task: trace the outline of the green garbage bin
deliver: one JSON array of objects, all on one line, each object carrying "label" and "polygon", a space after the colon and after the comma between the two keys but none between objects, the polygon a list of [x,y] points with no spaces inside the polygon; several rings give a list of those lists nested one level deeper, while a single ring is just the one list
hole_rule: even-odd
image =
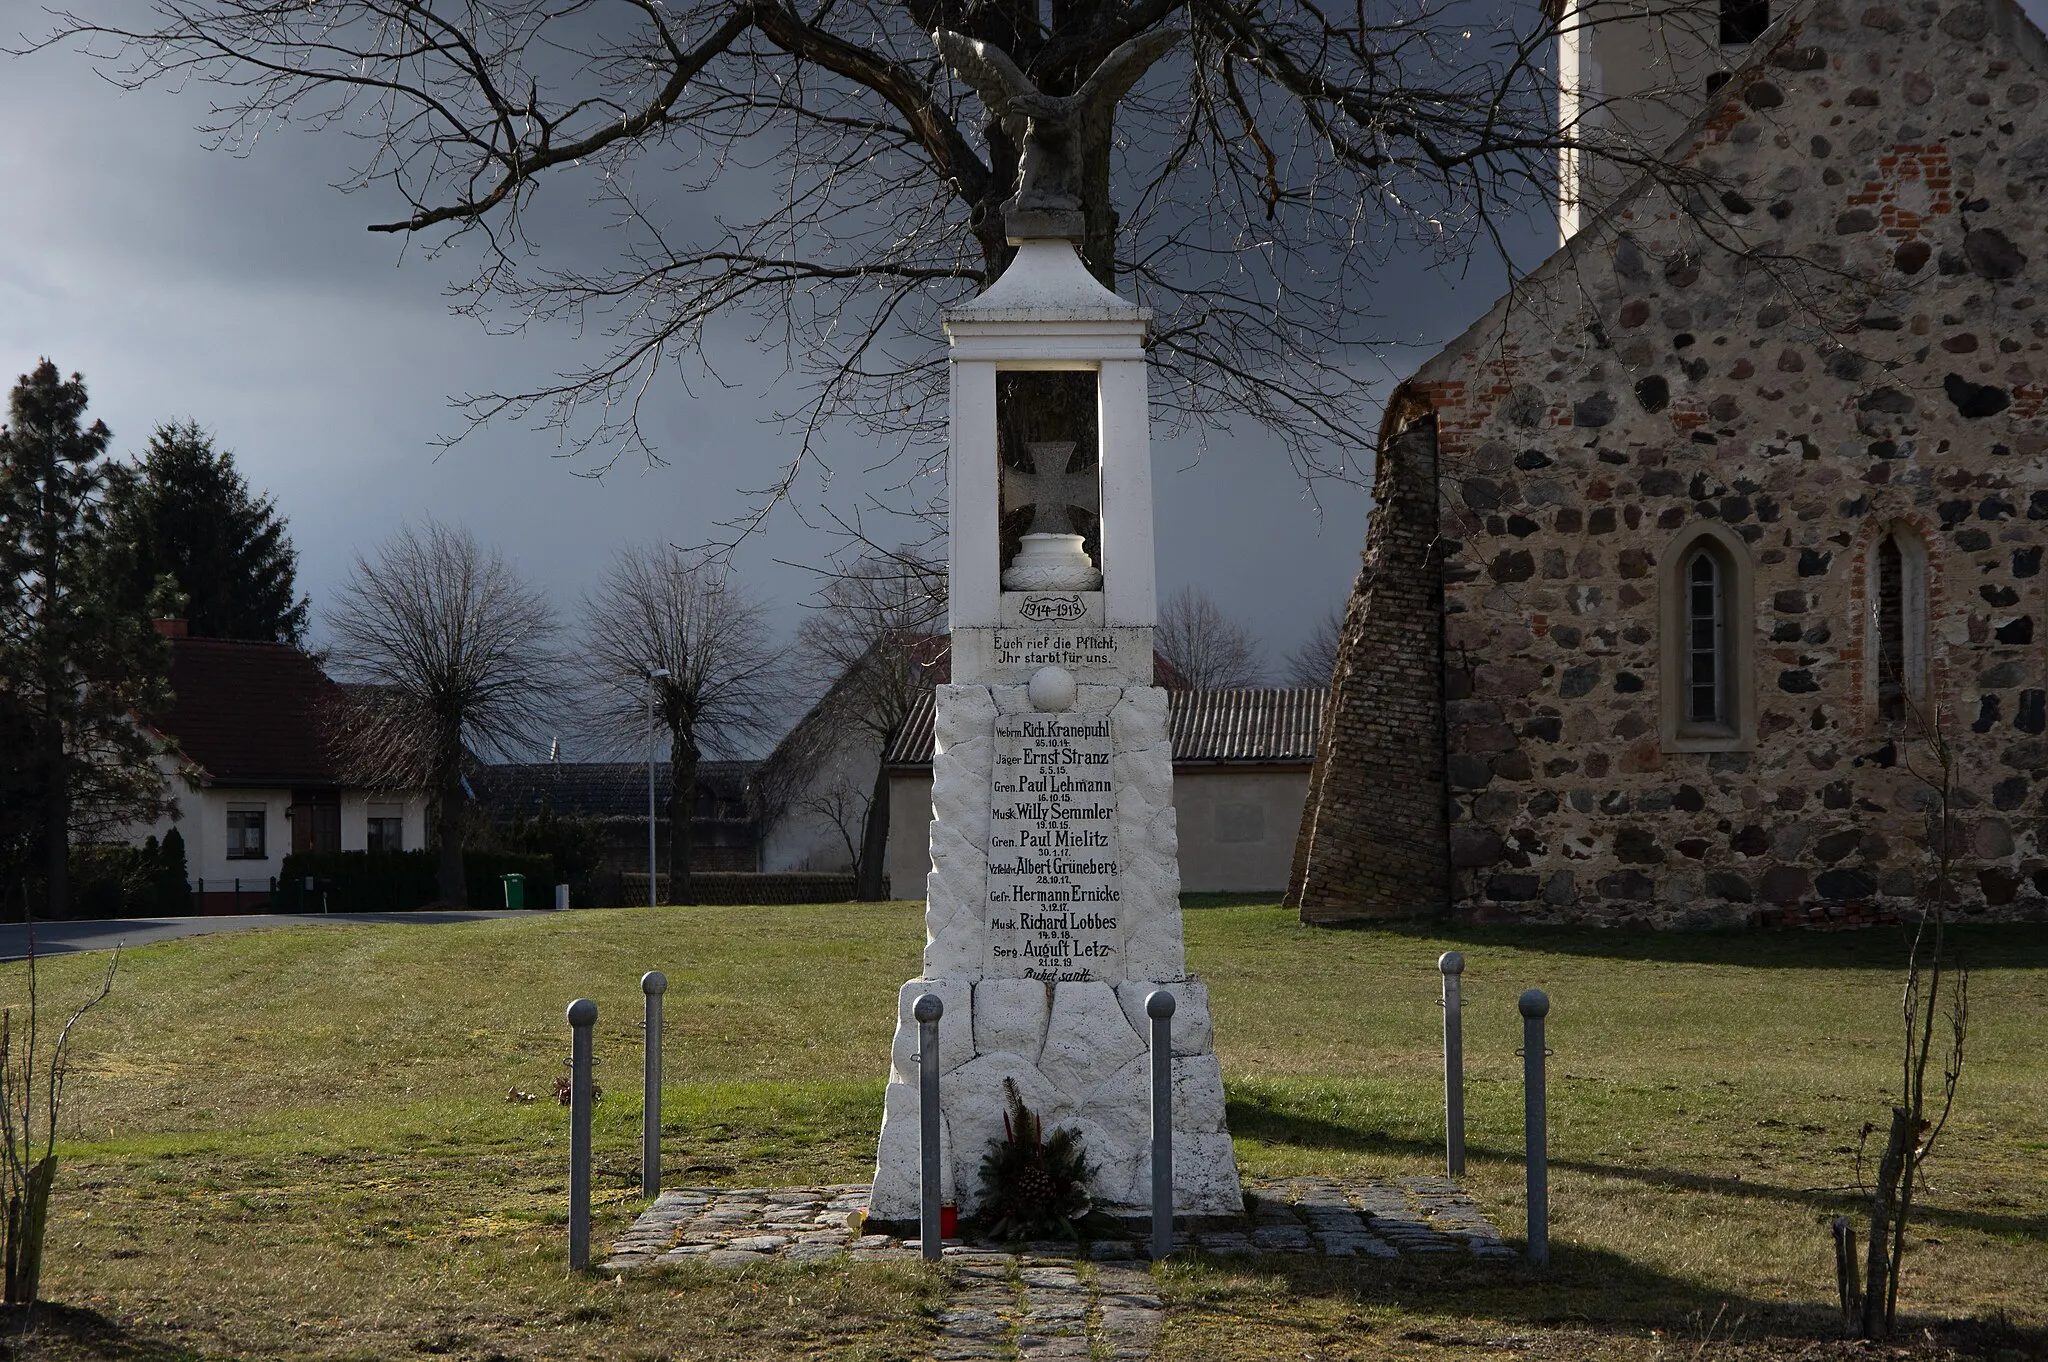
[{"label": "green garbage bin", "polygon": [[514,873],[501,876],[504,894],[504,904],[507,909],[524,909],[525,875]]}]

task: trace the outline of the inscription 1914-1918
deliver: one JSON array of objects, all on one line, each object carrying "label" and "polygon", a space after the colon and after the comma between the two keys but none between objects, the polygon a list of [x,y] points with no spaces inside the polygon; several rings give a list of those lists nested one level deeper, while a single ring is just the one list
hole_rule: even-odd
[{"label": "inscription 1914-1918", "polygon": [[1055,981],[1120,978],[1122,906],[1116,841],[1111,726],[1108,715],[1044,714],[1001,715],[996,721],[988,880],[988,974]]}]

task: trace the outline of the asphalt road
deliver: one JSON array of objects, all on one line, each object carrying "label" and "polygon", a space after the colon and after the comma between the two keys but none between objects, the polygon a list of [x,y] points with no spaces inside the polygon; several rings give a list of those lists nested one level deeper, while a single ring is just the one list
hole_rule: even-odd
[{"label": "asphalt road", "polygon": [[[479,910],[312,914],[264,914],[41,922],[33,924],[35,953],[42,956],[147,944],[182,937],[223,932],[314,924],[401,924],[423,926],[501,918],[518,918],[541,915],[538,910]],[[0,923],[0,961],[20,960],[28,955],[31,924]]]}]

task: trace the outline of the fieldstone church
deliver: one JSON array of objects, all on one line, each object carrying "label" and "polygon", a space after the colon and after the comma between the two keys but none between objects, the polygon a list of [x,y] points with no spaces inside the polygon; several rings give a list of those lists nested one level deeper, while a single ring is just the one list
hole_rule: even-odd
[{"label": "fieldstone church", "polygon": [[[1351,602],[1290,893],[1307,921],[1440,910],[1469,919],[1672,925],[1873,921],[1931,891],[1946,819],[1955,903],[1966,917],[2048,918],[2048,650],[2037,634],[2048,532],[2048,289],[2048,42],[2009,0],[1819,0],[1773,16],[1758,0],[1724,0],[1703,31],[1636,19],[1581,28],[1565,42],[1565,126],[1581,134],[1564,167],[1563,248],[1397,390],[1386,409],[1363,568]],[[1667,147],[1657,168],[1622,170],[1628,145]],[[1652,84],[1690,99],[1690,110],[1645,97]]]}]

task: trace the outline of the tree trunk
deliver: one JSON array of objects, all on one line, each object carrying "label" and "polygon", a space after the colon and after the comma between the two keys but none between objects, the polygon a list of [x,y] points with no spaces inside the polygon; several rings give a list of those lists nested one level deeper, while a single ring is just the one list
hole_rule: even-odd
[{"label": "tree trunk", "polygon": [[38,647],[40,651],[44,728],[45,824],[46,918],[69,917],[68,854],[69,850],[70,772],[67,759],[64,711],[71,684],[59,652],[61,645],[54,633],[59,629],[60,596],[59,589],[60,564],[56,548],[58,531],[48,509],[47,490],[40,566],[42,574]]},{"label": "tree trunk", "polygon": [[4,1301],[11,1305],[31,1305],[37,1300],[49,1201],[57,1165],[53,1154],[32,1164],[16,1195],[8,1198],[5,1211]]},{"label": "tree trunk", "polygon": [[[1085,266],[1104,287],[1113,291],[1116,287],[1115,248],[1119,216],[1111,205],[1110,184],[1110,137],[1106,128],[1100,135],[1084,129],[1079,137],[1083,153],[1082,162],[1084,237],[1078,245]],[[1102,117],[1113,120],[1113,111],[1105,111]]]},{"label": "tree trunk", "polygon": [[70,773],[65,758],[62,721],[54,712],[49,717],[51,732],[46,751],[45,834],[46,872],[46,904],[43,916],[50,919],[69,918],[68,855],[69,851]]},{"label": "tree trunk", "polygon": [[464,798],[459,772],[444,780],[436,816],[436,835],[438,843],[437,887],[440,898],[446,907],[468,907],[461,824]]},{"label": "tree trunk", "polygon": [[860,856],[856,866],[855,899],[859,901],[880,901],[886,897],[885,879],[890,818],[889,775],[886,765],[878,761],[877,774],[864,821]]},{"label": "tree trunk", "polygon": [[1872,1202],[1862,1314],[1862,1337],[1873,1339],[1887,1336],[1891,1322],[1886,1304],[1894,1297],[1893,1286],[1900,1266],[1892,1252],[1892,1223],[1899,1210],[1899,1190],[1916,1124],[1912,1114],[1906,1107],[1894,1107],[1886,1147],[1879,1165]]},{"label": "tree trunk", "polygon": [[1836,1215],[1830,1224],[1835,1244],[1838,1298],[1844,1334],[1853,1336],[1860,1326],[1862,1307],[1862,1291],[1853,1223],[1847,1215]]},{"label": "tree trunk", "polygon": [[693,819],[699,751],[687,738],[677,735],[671,743],[671,790],[667,806],[670,834],[667,871],[670,890],[667,901],[672,904],[688,905],[696,902],[692,883]]}]

